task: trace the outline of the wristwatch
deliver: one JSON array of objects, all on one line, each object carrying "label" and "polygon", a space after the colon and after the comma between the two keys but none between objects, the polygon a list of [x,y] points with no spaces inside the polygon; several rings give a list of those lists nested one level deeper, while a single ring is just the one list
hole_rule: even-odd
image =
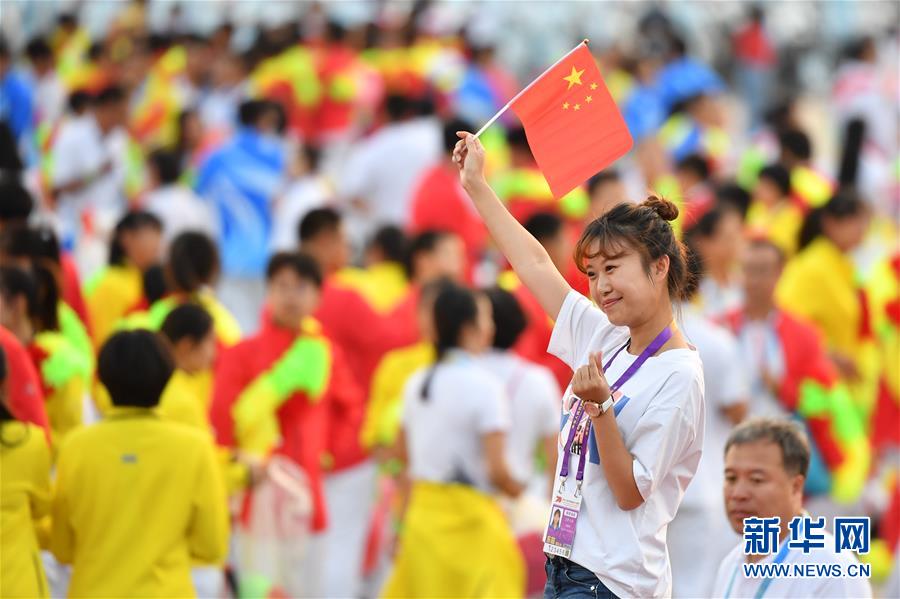
[{"label": "wristwatch", "polygon": [[599,404],[600,413],[603,414],[607,411],[613,406],[614,402],[612,395],[601,404]]}]

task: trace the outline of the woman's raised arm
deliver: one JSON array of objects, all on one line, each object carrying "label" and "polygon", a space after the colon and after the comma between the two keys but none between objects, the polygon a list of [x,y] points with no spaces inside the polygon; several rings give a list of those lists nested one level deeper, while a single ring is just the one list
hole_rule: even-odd
[{"label": "woman's raised arm", "polygon": [[460,139],[454,150],[454,160],[459,168],[461,183],[475,205],[495,242],[510,263],[522,282],[535,296],[550,318],[556,319],[565,298],[571,288],[555,267],[545,249],[509,212],[488,184],[484,176],[485,151],[480,141],[469,132],[456,132]]}]

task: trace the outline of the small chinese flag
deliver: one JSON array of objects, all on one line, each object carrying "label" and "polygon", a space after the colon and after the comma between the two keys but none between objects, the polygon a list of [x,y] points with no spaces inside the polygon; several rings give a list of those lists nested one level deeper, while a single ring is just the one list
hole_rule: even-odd
[{"label": "small chinese flag", "polygon": [[543,74],[510,103],[510,107],[522,122],[533,154],[555,197],[560,198],[626,153],[632,147],[633,141],[625,123],[604,82],[586,43],[582,43]]}]

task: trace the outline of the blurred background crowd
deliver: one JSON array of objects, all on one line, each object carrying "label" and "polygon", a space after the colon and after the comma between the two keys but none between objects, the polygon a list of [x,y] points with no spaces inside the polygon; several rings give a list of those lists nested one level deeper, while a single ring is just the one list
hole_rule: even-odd
[{"label": "blurred background crowd", "polygon": [[[678,203],[678,233],[689,246],[698,283],[680,323],[705,361],[707,429],[703,463],[668,534],[676,597],[705,596],[722,555],[737,543],[721,508],[722,451],[729,429],[748,415],[778,415],[803,424],[815,454],[805,485],[811,514],[871,516],[874,547],[868,556],[876,587],[899,592],[897,554],[900,533],[900,252],[897,225],[900,214],[900,6],[887,2],[706,3],[406,2],[24,2],[6,0],[0,8],[0,328],[7,365],[4,419],[43,425],[57,471],[56,496],[90,496],[90,486],[61,461],[91,460],[86,443],[62,443],[67,434],[121,408],[104,374],[103,345],[119,331],[158,330],[173,368],[159,412],[214,436],[231,505],[233,537],[261,525],[242,498],[267,475],[259,456],[273,452],[289,458],[282,470],[303,481],[308,508],[304,593],[334,596],[373,596],[384,578],[402,522],[403,467],[394,448],[406,412],[402,389],[412,374],[436,360],[434,342],[450,327],[433,305],[452,286],[474,289],[491,302],[494,325],[481,327],[462,311],[457,316],[483,333],[482,342],[468,341],[516,413],[506,455],[509,471],[543,503],[555,458],[558,401],[572,371],[545,352],[553,325],[504,263],[461,187],[449,156],[459,130],[475,131],[539,73],[585,37],[636,142],[628,155],[563,198],[553,198],[514,115],[507,113],[484,134],[490,181],[512,213],[544,245],[571,286],[587,294],[587,281],[571,257],[580,230],[619,202],[639,201],[652,192]],[[275,579],[252,543],[232,540],[230,555],[209,550],[193,579],[200,596],[220,596],[254,584],[256,569]],[[535,590],[543,573],[531,510],[508,508]],[[65,592],[71,556],[53,521],[44,569],[54,593]],[[53,518],[83,519],[54,500]],[[324,340],[324,359],[296,338]],[[267,416],[278,434],[255,436]],[[4,519],[3,552],[14,542]],[[3,436],[4,457],[18,444]]]}]

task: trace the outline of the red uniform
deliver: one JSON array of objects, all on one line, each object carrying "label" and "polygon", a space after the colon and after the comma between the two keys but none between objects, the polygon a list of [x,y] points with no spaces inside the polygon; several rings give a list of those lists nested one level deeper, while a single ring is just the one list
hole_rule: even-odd
[{"label": "red uniform", "polygon": [[28,351],[10,331],[0,326],[0,346],[4,352],[7,368],[6,390],[8,395],[8,407],[15,418],[21,421],[31,423],[41,427],[49,439],[49,426],[45,408],[41,380],[32,361]]},{"label": "red uniform", "polygon": [[[362,422],[362,395],[352,376],[341,349],[331,344],[331,368],[325,392],[318,401],[312,401],[304,392],[295,393],[276,411],[282,440],[275,451],[292,459],[303,468],[309,478],[314,503],[313,530],[320,531],[326,527],[327,515],[322,486],[323,466],[329,447],[344,447],[359,443],[356,439],[348,439],[340,422]],[[295,331],[279,328],[265,321],[260,332],[225,351],[217,366],[210,417],[219,445],[233,447],[237,445],[232,409],[239,395],[260,375],[266,372],[296,340],[298,335]]]}]

